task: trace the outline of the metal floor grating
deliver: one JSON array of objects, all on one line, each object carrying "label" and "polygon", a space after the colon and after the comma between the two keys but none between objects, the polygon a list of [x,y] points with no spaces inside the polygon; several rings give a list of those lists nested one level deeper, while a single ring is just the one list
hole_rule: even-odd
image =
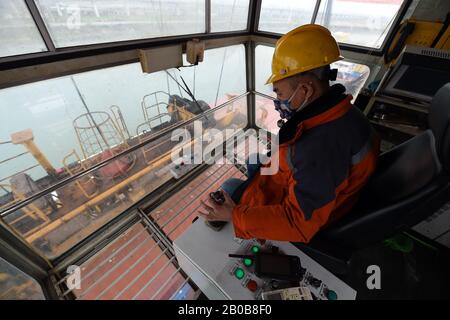
[{"label": "metal floor grating", "polygon": [[125,232],[90,259],[81,265],[81,289],[72,291],[78,299],[86,300],[143,299],[172,299],[189,280],[181,273],[171,249],[158,236],[148,224],[145,218],[142,218]]}]

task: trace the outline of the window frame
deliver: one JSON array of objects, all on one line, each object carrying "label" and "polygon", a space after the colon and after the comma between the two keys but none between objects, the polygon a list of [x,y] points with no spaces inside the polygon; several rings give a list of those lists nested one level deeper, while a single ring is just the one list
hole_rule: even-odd
[{"label": "window frame", "polygon": [[34,0],[23,0],[26,5],[47,48],[46,52],[31,53],[0,57],[0,71],[7,69],[51,62],[107,53],[111,53],[152,46],[158,46],[167,44],[184,42],[193,38],[197,38],[203,40],[241,36],[242,35],[249,35],[254,25],[252,18],[256,13],[254,9],[256,4],[260,1],[254,0],[249,0],[249,8],[247,18],[247,24],[245,29],[232,31],[211,32],[211,0],[205,0],[205,32],[171,36],[167,36],[108,42],[104,43],[63,47],[57,48],[54,43],[51,37],[48,29],[40,13]]},{"label": "window frame", "polygon": [[50,276],[49,273],[53,265],[49,260],[39,254],[24,242],[0,222],[0,257],[13,266],[31,278],[35,280],[40,287],[44,295],[45,299],[58,299],[59,297],[54,284],[55,278]]},{"label": "window frame", "polygon": [[[211,32],[211,0],[205,0],[205,32],[201,33],[162,37],[158,37],[97,44],[83,45],[70,47],[56,48],[53,41],[34,0],[24,0],[48,50],[45,52],[31,53],[19,55],[0,57],[0,71],[4,70],[47,63],[58,61],[109,53],[113,53],[145,47],[150,47],[183,42],[195,38],[202,40],[206,40],[240,36],[261,36],[276,39],[280,38],[281,34],[259,30],[259,23],[262,1],[254,0],[249,0],[249,6],[247,22],[247,28],[243,30],[220,32]],[[355,45],[339,43],[341,49],[351,51],[378,56],[382,56],[387,51],[387,44],[391,42],[398,27],[398,25],[405,15],[413,0],[404,0],[394,21],[383,42],[382,46],[378,49]],[[311,22],[315,21],[320,7],[321,0],[317,0],[314,10]]]},{"label": "window frame", "polygon": [[45,45],[46,49],[45,51],[38,51],[34,52],[22,53],[5,56],[0,56],[0,61],[4,58],[13,57],[17,57],[30,55],[39,54],[46,54],[50,51],[51,45],[51,43],[48,43],[46,38],[42,31],[44,31],[41,27],[40,21],[39,20],[37,16],[33,13],[33,9],[30,6],[30,1],[28,0],[20,0],[28,11],[32,20],[35,24],[35,26],[39,34],[40,38],[40,39],[44,45]]},{"label": "window frame", "polygon": [[[400,21],[402,21],[405,15],[413,0],[403,0],[403,1],[395,17],[391,26],[386,35],[380,48],[377,48],[338,42],[340,49],[350,51],[366,54],[378,56],[382,56],[386,52],[387,48],[387,44],[391,42],[395,34],[398,29],[398,25]],[[281,34],[273,32],[259,30],[259,19],[262,5],[262,1],[259,1],[257,8],[257,17],[255,34],[261,36],[273,38],[280,38]],[[316,4],[312,16],[311,23],[314,24],[317,18],[318,13],[320,8],[321,0],[316,0]]]},{"label": "window frame", "polygon": [[199,35],[208,34],[207,25],[208,21],[207,16],[211,14],[207,11],[211,9],[208,6],[211,0],[205,0],[205,29],[204,27],[205,32],[194,33],[188,34],[184,34],[169,36],[160,36],[143,38],[133,39],[114,41],[109,41],[98,43],[85,44],[66,46],[56,47],[52,38],[48,27],[43,18],[43,16],[39,10],[35,0],[24,0],[27,4],[29,8],[30,12],[43,36],[45,38],[45,42],[49,44],[48,47],[49,51],[53,51],[68,50],[79,48],[84,48],[99,47],[108,46],[116,44],[129,43],[133,43],[139,41],[147,41],[153,39],[162,39],[166,38],[183,36],[194,35]]}]

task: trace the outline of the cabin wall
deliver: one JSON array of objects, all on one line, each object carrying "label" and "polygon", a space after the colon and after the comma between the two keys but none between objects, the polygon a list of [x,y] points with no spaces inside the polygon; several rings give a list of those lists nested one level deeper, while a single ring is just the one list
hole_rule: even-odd
[{"label": "cabin wall", "polygon": [[418,2],[412,15],[412,17],[418,20],[433,21],[444,21],[447,14],[450,10],[450,0],[423,0],[414,2]]}]

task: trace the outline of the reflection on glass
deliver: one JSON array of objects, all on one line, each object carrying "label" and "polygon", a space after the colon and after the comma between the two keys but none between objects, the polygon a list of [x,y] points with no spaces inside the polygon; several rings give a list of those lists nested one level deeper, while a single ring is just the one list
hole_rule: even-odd
[{"label": "reflection on glass", "polygon": [[[126,156],[117,159],[92,173],[84,175],[71,183],[6,216],[2,212],[39,191],[61,180],[78,174],[101,162],[105,161],[131,147],[146,141],[156,133],[171,126],[178,125],[245,92],[244,46],[238,45],[230,47],[205,51],[205,61],[196,67],[168,71],[171,77],[165,72],[144,74],[137,63],[29,84],[0,91],[0,109],[8,111],[8,117],[0,118],[0,213],[5,221],[35,247],[49,257],[58,256],[86,237],[134,203],[173,177],[168,166],[171,162],[170,151],[178,142],[170,142],[171,135],[167,134]],[[246,127],[246,98],[242,98],[228,106],[201,118],[204,128]],[[195,94],[197,103],[182,89],[181,76]],[[193,130],[192,124],[186,129]],[[225,68],[221,74],[222,64]]]},{"label": "reflection on glass", "polygon": [[0,57],[45,51],[48,51],[33,20],[26,6],[24,1],[20,0],[16,1],[0,1],[0,22],[1,20],[0,35],[1,42],[0,49]]},{"label": "reflection on glass", "polygon": [[172,0],[168,1],[152,0],[95,0],[91,1],[75,0],[37,0],[36,3],[50,32],[52,39],[57,47],[62,47],[119,41],[205,32],[205,0]]},{"label": "reflection on glass", "polygon": [[267,85],[265,84],[267,80],[271,75],[271,71],[272,57],[274,52],[274,48],[269,46],[261,45],[257,45],[255,49],[255,65],[259,67],[255,68],[256,90],[265,94],[275,96],[272,90],[272,85]]},{"label": "reflection on glass", "polygon": [[277,122],[280,118],[279,114],[274,107],[273,100],[256,95],[255,100],[256,106],[255,110],[256,116],[255,122],[258,127],[266,130],[275,134],[277,134],[280,128],[277,126]]},{"label": "reflection on glass", "polygon": [[249,11],[249,0],[211,0],[211,32],[217,32],[230,31],[245,30],[247,27],[247,23]]},{"label": "reflection on glass", "polygon": [[383,1],[375,0],[322,0],[316,23],[328,27],[338,42],[368,47],[375,48],[380,48],[398,12],[403,0],[387,0]]},{"label": "reflection on glass", "polygon": [[41,288],[37,282],[32,278],[21,271],[0,257],[0,300],[44,300],[45,298]]},{"label": "reflection on glass", "polygon": [[339,83],[346,87],[346,92],[352,95],[355,99],[360,91],[363,87],[370,74],[370,69],[368,66],[361,64],[344,61],[338,61],[332,64],[332,68],[338,68],[338,73],[337,78],[335,82],[331,82],[330,84]]},{"label": "reflection on glass", "polygon": [[283,34],[301,25],[311,23],[311,21],[316,3],[316,0],[286,0],[282,1],[276,0],[262,0],[258,30]]}]

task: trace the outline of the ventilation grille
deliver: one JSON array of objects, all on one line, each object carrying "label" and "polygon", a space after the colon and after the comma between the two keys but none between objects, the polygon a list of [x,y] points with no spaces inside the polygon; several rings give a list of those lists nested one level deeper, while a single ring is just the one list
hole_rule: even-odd
[{"label": "ventilation grille", "polygon": [[445,59],[450,59],[450,52],[446,51],[439,50],[423,49],[421,50],[421,54],[434,57]]}]

